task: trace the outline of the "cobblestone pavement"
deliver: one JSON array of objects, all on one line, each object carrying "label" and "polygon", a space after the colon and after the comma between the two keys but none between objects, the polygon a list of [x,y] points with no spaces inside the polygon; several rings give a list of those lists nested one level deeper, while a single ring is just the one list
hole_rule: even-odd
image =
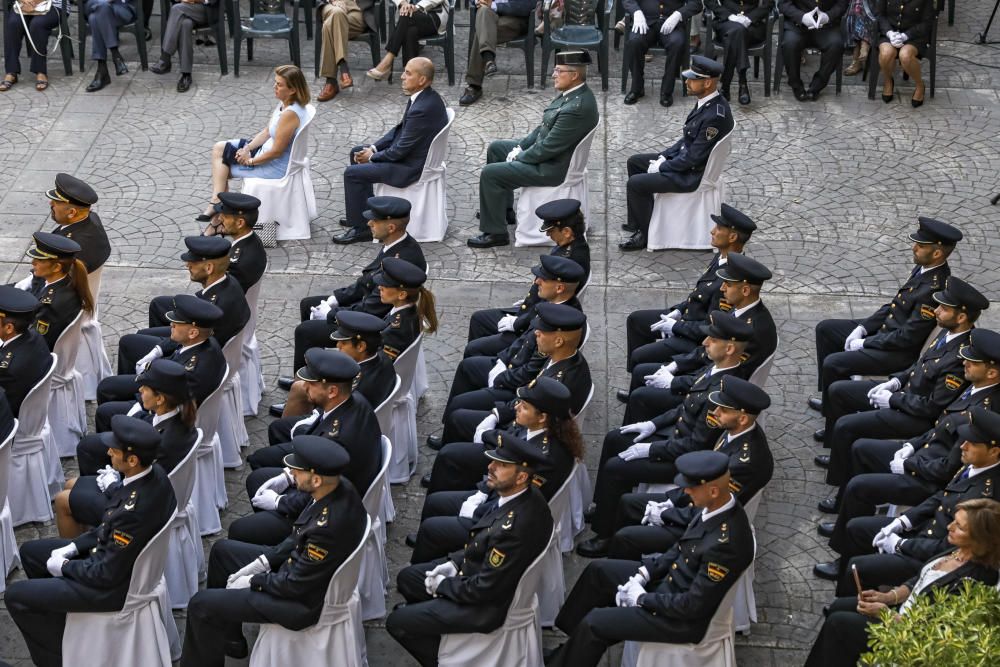
[{"label": "cobblestone pavement", "polygon": [[[787,87],[765,99],[762,82],[752,82],[753,105],[735,109],[737,137],[726,173],[726,200],[749,213],[761,226],[748,251],[775,271],[764,296],[778,323],[782,343],[768,386],[775,400],[766,426],[778,466],[756,520],[759,548],[755,582],[759,620],[749,636],[737,639],[738,661],[744,665],[801,664],[818,628],[820,607],[832,597],[832,586],[811,576],[810,565],[831,555],[815,533],[816,502],[827,494],[809,436],[819,421],[803,404],[815,385],[812,326],[820,318],[868,313],[904,279],[909,253],[905,236],[919,213],[953,221],[967,234],[952,261],[956,275],[968,278],[996,299],[997,211],[987,200],[1000,187],[996,137],[1000,134],[1000,50],[971,43],[992,9],[986,0],[959,3],[955,26],[941,25],[936,97],[916,111],[907,104],[913,82],[899,82],[896,102],[868,101],[862,83],[850,77],[839,96],[830,88],[816,104],[796,104]],[[96,95],[82,92],[94,70],[67,78],[53,58],[51,88],[41,95],[25,80],[0,97],[4,127],[0,140],[0,278],[9,282],[25,273],[24,254],[31,231],[50,227],[43,193],[59,170],[73,172],[93,184],[102,198],[97,208],[114,243],[100,306],[108,350],[113,356],[119,336],[142,325],[149,296],[193,290],[178,259],[183,235],[200,232],[193,219],[209,195],[207,155],[212,141],[257,132],[273,107],[270,68],[288,58],[284,43],[258,42],[254,62],[243,64],[241,77],[219,76],[214,47],[197,47],[193,90],[185,96],[174,93],[175,78],[140,71],[133,39],[125,35],[122,49],[132,71]],[[589,158],[590,232],[595,264],[585,306],[595,330],[585,350],[600,389],[584,421],[592,473],[603,433],[622,419],[613,391],[626,385],[622,328],[628,311],[675,302],[710,260],[707,252],[620,253],[615,247],[624,217],[624,157],[672,143],[691,105],[688,99],[662,110],[654,92],[633,108],[620,104],[620,53],[612,51],[610,90],[598,96],[603,118]],[[476,230],[477,176],[490,139],[526,135],[553,94],[552,88],[527,90],[521,52],[500,50],[498,76],[488,80],[482,102],[459,111],[450,138],[448,190],[450,229],[444,242],[424,245],[441,311],[442,330],[425,341],[431,388],[419,405],[420,439],[437,430],[448,383],[461,352],[467,319],[476,306],[508,303],[521,295],[540,249],[499,248],[471,253],[463,242]],[[311,241],[284,243],[270,254],[258,334],[268,388],[289,365],[298,298],[345,284],[374,253],[367,244],[340,248],[327,242],[343,212],[340,175],[352,144],[379,136],[398,119],[404,104],[398,86],[365,80],[366,45],[351,46],[355,87],[320,107],[312,135],[313,179],[320,210]],[[415,480],[392,489],[399,515],[389,530],[389,560],[395,573],[409,557],[401,538],[414,529],[423,494]],[[458,85],[447,87],[440,49],[426,49],[439,68],[439,89],[452,106],[461,92],[468,14],[457,15]],[[378,622],[366,628],[372,665],[405,664],[396,646]],[[0,657],[16,665],[28,665],[25,646],[5,611],[0,611]],[[244,471],[226,471],[230,502],[223,524],[251,511],[243,488]],[[268,416],[247,420],[254,449],[264,443]],[[18,542],[55,533],[52,525],[27,525],[17,530]],[[566,576],[571,584],[585,562],[569,555]],[[303,38],[303,65],[311,70],[313,43]],[[434,454],[422,447],[419,472],[427,470]],[[263,405],[283,398],[270,388]],[[649,66],[658,79],[659,58]],[[991,310],[986,324],[1000,320]]]}]

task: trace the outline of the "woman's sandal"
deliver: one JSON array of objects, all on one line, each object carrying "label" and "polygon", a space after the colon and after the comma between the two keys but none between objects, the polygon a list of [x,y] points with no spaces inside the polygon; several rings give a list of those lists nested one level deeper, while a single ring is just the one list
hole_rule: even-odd
[{"label": "woman's sandal", "polygon": [[4,78],[0,83],[0,92],[5,92],[11,89],[13,85],[17,83],[18,79],[17,75],[8,75],[14,78]]},{"label": "woman's sandal", "polygon": [[36,79],[35,89],[40,92],[45,91],[49,86],[49,79]]}]

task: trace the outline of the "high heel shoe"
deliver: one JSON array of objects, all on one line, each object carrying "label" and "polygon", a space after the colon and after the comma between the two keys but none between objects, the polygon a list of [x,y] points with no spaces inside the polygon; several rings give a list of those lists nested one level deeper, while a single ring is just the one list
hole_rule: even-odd
[{"label": "high heel shoe", "polygon": [[894,98],[894,79],[890,79],[889,82],[892,87],[892,92],[888,95],[882,93],[881,97],[884,103],[891,103]]},{"label": "high heel shoe", "polygon": [[[923,105],[925,99],[919,99],[919,100],[915,98],[915,94],[911,98],[911,106],[914,108],[918,108]],[[927,94],[924,92],[925,96]]]},{"label": "high heel shoe", "polygon": [[367,77],[377,81],[384,81],[391,75],[391,71],[383,72],[374,67],[366,71]]}]

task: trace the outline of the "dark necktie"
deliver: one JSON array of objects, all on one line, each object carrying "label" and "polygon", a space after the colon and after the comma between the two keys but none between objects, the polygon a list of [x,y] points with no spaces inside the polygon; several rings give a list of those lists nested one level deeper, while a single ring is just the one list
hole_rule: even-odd
[{"label": "dark necktie", "polygon": [[939,337],[935,344],[934,349],[936,351],[941,350],[945,346],[946,342],[946,334],[942,333]]},{"label": "dark necktie", "polygon": [[963,393],[960,397],[960,400],[963,400],[968,399],[971,395],[973,390],[972,386],[969,386]]}]

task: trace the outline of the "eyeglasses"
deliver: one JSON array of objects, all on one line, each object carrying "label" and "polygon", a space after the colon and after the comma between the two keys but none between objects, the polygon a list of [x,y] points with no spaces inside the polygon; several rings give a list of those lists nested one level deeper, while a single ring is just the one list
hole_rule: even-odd
[{"label": "eyeglasses", "polygon": [[553,69],[553,73],[556,74],[570,73],[574,71],[575,70],[567,69],[561,69],[557,67]]}]

